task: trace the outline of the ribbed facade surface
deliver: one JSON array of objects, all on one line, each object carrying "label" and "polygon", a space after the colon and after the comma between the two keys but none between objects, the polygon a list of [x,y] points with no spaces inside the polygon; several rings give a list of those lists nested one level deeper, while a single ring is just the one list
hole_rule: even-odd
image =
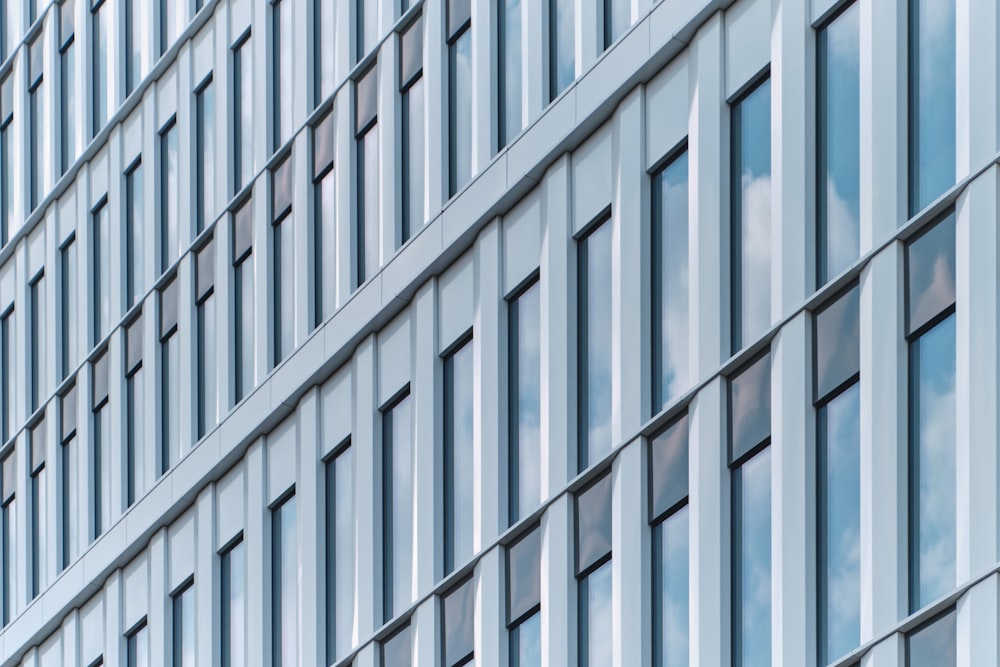
[{"label": "ribbed facade surface", "polygon": [[1000,10],[994,0],[5,0],[0,18],[0,665],[479,667],[980,667],[1000,665],[1000,353]]}]

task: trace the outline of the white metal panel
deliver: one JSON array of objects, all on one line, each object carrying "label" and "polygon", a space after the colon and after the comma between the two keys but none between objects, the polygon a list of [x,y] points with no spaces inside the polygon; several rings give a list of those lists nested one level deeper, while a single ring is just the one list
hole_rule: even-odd
[{"label": "white metal panel", "polygon": [[216,485],[217,492],[216,519],[217,532],[215,550],[221,550],[243,531],[245,526],[246,498],[244,473],[242,463],[229,471]]},{"label": "white metal panel", "polygon": [[105,634],[104,613],[104,598],[103,589],[83,605],[80,617],[81,621],[80,644],[81,664],[90,665],[104,653],[104,638]]},{"label": "white metal panel", "polygon": [[474,314],[474,290],[476,282],[474,271],[474,253],[468,252],[451,266],[439,279],[438,323],[439,327],[438,352],[442,352],[452,345],[472,327]]},{"label": "white metal panel", "polygon": [[320,447],[321,455],[325,456],[337,446],[351,436],[353,431],[354,415],[354,401],[352,367],[348,364],[343,367],[329,380],[324,384],[321,390],[321,416]]},{"label": "white metal panel", "polygon": [[267,495],[266,502],[269,506],[281,498],[284,493],[294,486],[297,475],[297,416],[293,414],[272,431],[267,437],[267,461],[266,465],[267,483]]},{"label": "white metal panel", "polygon": [[541,258],[542,227],[541,222],[541,198],[542,190],[538,188],[524,198],[502,220],[503,244],[502,250],[503,264],[503,294],[508,295],[521,284],[534,272],[538,270]]},{"label": "white metal panel", "polygon": [[411,381],[411,356],[412,332],[409,312],[404,312],[398,316],[378,334],[378,403],[381,407]]},{"label": "white metal panel", "polygon": [[770,62],[771,0],[739,0],[727,11],[725,24],[726,32],[725,38],[726,60],[726,84],[725,93],[727,98],[735,94]]},{"label": "white metal panel", "polygon": [[691,100],[688,60],[687,51],[674,60],[647,84],[645,121],[646,131],[646,167],[650,168],[687,137],[689,130],[689,119],[691,111]]},{"label": "white metal panel", "polygon": [[181,517],[171,524],[169,531],[169,540],[168,591],[174,591],[194,574],[195,560],[197,550],[196,519],[193,508]]},{"label": "white metal panel", "polygon": [[572,162],[572,233],[577,233],[593,220],[612,203],[612,146],[610,125],[605,125],[590,137],[587,142],[573,153]]},{"label": "white metal panel", "polygon": [[149,613],[150,599],[150,573],[147,553],[143,552],[123,570],[124,590],[124,599],[123,622],[126,629],[132,627]]}]

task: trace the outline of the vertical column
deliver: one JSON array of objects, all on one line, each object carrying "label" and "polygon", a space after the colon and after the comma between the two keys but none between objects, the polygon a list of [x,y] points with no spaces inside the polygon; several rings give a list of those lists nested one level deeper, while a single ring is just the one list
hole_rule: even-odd
[{"label": "vertical column", "polygon": [[541,648],[542,664],[548,667],[566,667],[577,664],[576,623],[577,616],[576,599],[576,583],[572,570],[574,547],[573,523],[571,513],[572,496],[564,495],[553,501],[541,519],[542,539],[540,568],[541,576],[540,600],[541,604]]},{"label": "vertical column", "polygon": [[[151,664],[155,667],[164,667],[168,656],[172,653],[170,644],[171,638],[167,631],[170,606],[168,575],[168,535],[167,528],[161,528],[151,539],[148,547],[149,561],[149,606],[147,614],[147,623]],[[122,625],[120,607],[121,595],[117,593],[106,598],[109,602],[106,609],[106,627],[109,634],[113,632],[117,634],[117,643],[121,643],[120,637],[125,629]],[[112,580],[120,590],[120,574]]]},{"label": "vertical column", "polygon": [[195,596],[195,618],[199,620],[196,631],[195,664],[212,664],[220,649],[219,637],[220,633],[214,630],[220,627],[220,616],[214,603],[215,591],[219,590],[220,572],[219,561],[214,547],[216,543],[215,519],[216,513],[216,488],[214,482],[202,489],[196,502],[196,518],[195,523],[197,530],[195,539],[196,551],[194,558]]},{"label": "vertical column", "polygon": [[860,372],[863,379],[860,386],[860,450],[861,454],[860,499],[860,563],[862,599],[861,612],[861,643],[869,641],[897,623],[907,613],[907,487],[906,446],[907,376],[906,345],[899,325],[903,320],[902,245],[893,244],[875,256],[861,274],[860,341]]},{"label": "vertical column", "polygon": [[[432,596],[424,601],[413,613],[410,620],[410,628],[414,665],[435,665],[442,664],[442,654],[438,639],[443,635],[439,623],[439,616],[437,612],[438,600],[436,596]],[[480,657],[477,653],[476,661],[479,665]]]},{"label": "vertical column", "polygon": [[62,663],[64,667],[78,667],[80,661],[79,648],[79,611],[75,609],[68,613],[62,624],[62,634],[63,640],[62,649]]},{"label": "vertical column", "polygon": [[998,6],[994,0],[956,0],[957,55],[956,92],[957,101],[956,118],[957,133],[956,152],[957,181],[963,179],[992,160],[1000,143],[1000,111],[997,100],[1000,95],[998,61],[1000,54],[997,43],[998,23]]},{"label": "vertical column", "polygon": [[[124,664],[124,645],[122,621],[122,579],[120,569],[106,579],[103,590],[104,623],[103,628],[105,637],[103,654],[105,664]],[[155,635],[150,633],[150,647],[155,646]],[[162,657],[157,664],[154,657],[153,667],[162,667]],[[165,545],[165,540],[161,539],[161,548]],[[161,557],[161,574],[163,573],[162,566],[163,561]],[[153,548],[153,541],[149,549]]]},{"label": "vertical column", "polygon": [[360,343],[355,354],[353,377],[356,414],[352,447],[355,456],[356,490],[356,562],[356,591],[356,641],[369,637],[381,623],[382,606],[380,602],[382,595],[380,544],[381,499],[376,490],[380,489],[376,451],[376,439],[381,430],[377,415],[375,388],[376,365],[374,336],[370,336]]},{"label": "vertical column", "polygon": [[[413,503],[414,570],[412,600],[431,591],[441,573],[443,536],[441,520],[443,501],[442,457],[438,446],[441,414],[441,365],[438,356],[437,280],[431,280],[420,288],[413,302],[413,382],[411,388],[412,413],[414,422]],[[380,489],[380,484],[370,488]]]},{"label": "vertical column", "polygon": [[298,481],[296,486],[297,508],[299,515],[298,547],[299,557],[299,633],[300,648],[299,653],[301,664],[308,665],[320,664],[325,658],[326,637],[325,612],[326,608],[324,555],[325,535],[325,509],[323,483],[325,468],[320,459],[319,432],[319,387],[313,387],[300,401],[298,411],[299,457]]},{"label": "vertical column", "polygon": [[998,644],[997,640],[998,612],[998,598],[1000,598],[1000,576],[994,573],[970,589],[958,599],[956,620],[957,648],[956,663],[957,667],[974,667],[980,665],[993,665],[998,663]]},{"label": "vertical column", "polygon": [[905,667],[905,635],[897,633],[885,639],[864,655],[861,662],[861,667]]},{"label": "vertical column", "polygon": [[504,476],[506,458],[501,449],[507,426],[502,420],[505,392],[504,374],[501,369],[502,341],[507,340],[501,322],[501,281],[502,277],[500,223],[497,219],[480,234],[476,248],[476,278],[474,328],[474,367],[479,373],[473,389],[479,394],[474,404],[476,431],[479,446],[474,449],[474,493],[477,497],[478,509],[474,516],[475,523],[473,551],[477,553],[492,543],[507,526],[505,495],[501,487]]},{"label": "vertical column", "polygon": [[478,565],[478,570],[475,623],[475,648],[476,664],[482,667],[499,667],[507,664],[506,621],[505,610],[505,590],[502,584],[502,575],[505,565],[505,553],[503,549],[495,548],[484,554]]},{"label": "vertical column", "polygon": [[[267,662],[264,656],[270,654],[270,633],[266,625],[269,615],[265,610],[269,608],[270,560],[268,545],[269,529],[266,516],[265,483],[266,472],[264,465],[265,448],[264,438],[259,438],[249,446],[246,456],[246,531],[244,536],[246,553],[246,573],[248,585],[246,590],[247,622],[246,647],[249,667],[263,667]],[[260,582],[260,585],[249,585],[250,582]]]},{"label": "vertical column", "polygon": [[815,529],[815,425],[810,397],[812,384],[809,370],[812,366],[810,338],[811,328],[808,314],[801,312],[782,328],[772,345],[772,554],[772,643],[775,664],[810,664],[816,657],[815,587],[816,578]]},{"label": "vertical column", "polygon": [[650,559],[646,557],[651,548],[651,536],[647,521],[648,477],[646,467],[645,444],[643,438],[637,438],[621,451],[613,465],[612,532],[613,628],[612,636],[619,640],[614,649],[614,664],[621,667],[649,664],[651,659],[652,631],[650,614],[651,604],[652,579]]}]

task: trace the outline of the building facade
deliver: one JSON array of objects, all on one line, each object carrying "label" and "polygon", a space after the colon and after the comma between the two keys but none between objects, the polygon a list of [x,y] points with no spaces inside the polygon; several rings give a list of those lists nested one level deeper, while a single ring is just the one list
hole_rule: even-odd
[{"label": "building facade", "polygon": [[1000,664],[1000,514],[998,440],[1000,285],[1000,11],[995,0],[46,0],[6,0],[0,14],[0,665],[35,667],[112,665],[603,666],[975,667]]}]

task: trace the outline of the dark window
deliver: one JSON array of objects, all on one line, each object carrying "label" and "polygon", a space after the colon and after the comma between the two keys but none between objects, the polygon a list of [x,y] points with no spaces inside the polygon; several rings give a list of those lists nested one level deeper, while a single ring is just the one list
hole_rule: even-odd
[{"label": "dark window", "polygon": [[611,564],[612,552],[612,476],[608,473],[576,495],[576,563],[575,572],[578,584],[578,657],[580,667],[594,667],[611,664],[612,660],[610,638],[613,616],[613,590]]},{"label": "dark window", "polygon": [[273,360],[275,365],[288,356],[295,344],[295,305],[294,282],[295,251],[294,242],[294,217],[292,213],[292,159],[288,157],[272,171],[272,205],[271,218],[273,233],[273,318]]},{"label": "dark window", "polygon": [[583,470],[609,452],[612,446],[611,420],[612,416],[612,371],[611,346],[613,321],[612,312],[612,222],[609,218],[595,227],[578,242],[578,306],[577,329],[578,379],[578,470]]},{"label": "dark window", "polygon": [[91,449],[91,541],[99,537],[111,522],[111,499],[108,492],[111,479],[111,423],[108,388],[109,384],[108,369],[109,363],[108,354],[105,352],[92,362],[92,395],[93,437]]},{"label": "dark window", "polygon": [[402,210],[399,244],[405,243],[416,229],[423,225],[425,219],[424,206],[426,184],[424,163],[425,151],[425,96],[423,78],[423,21],[418,18],[401,36],[401,52],[400,73],[402,149],[401,172]]},{"label": "dark window", "polygon": [[293,29],[292,24],[292,0],[271,0],[273,21],[272,28],[273,67],[272,72],[274,79],[272,84],[273,106],[273,147],[275,151],[292,137],[292,83],[293,79],[292,62]]},{"label": "dark window", "polygon": [[246,664],[246,559],[244,543],[241,539],[221,554],[221,560],[220,649],[221,653],[220,660],[221,667],[241,667]]},{"label": "dark window", "polygon": [[771,367],[769,354],[765,354],[750,362],[730,377],[729,425],[730,429],[730,462],[736,462],[758,447],[770,441],[771,431]]},{"label": "dark window", "polygon": [[524,52],[522,21],[522,0],[497,0],[498,20],[498,82],[499,86],[498,95],[499,104],[498,109],[498,147],[502,148],[519,134],[525,123],[525,117],[523,100]]},{"label": "dark window", "polygon": [[355,575],[355,521],[353,449],[348,445],[343,447],[325,463],[326,487],[326,532],[327,618],[327,663],[332,664],[352,647],[353,641]]},{"label": "dark window", "polygon": [[475,597],[474,579],[470,577],[443,596],[444,653],[445,657],[445,667],[455,667],[472,663],[474,659]]},{"label": "dark window", "polygon": [[45,567],[47,536],[46,522],[48,501],[46,464],[46,424],[44,416],[30,428],[30,536],[32,552],[31,563],[31,581],[30,596],[33,600],[40,592],[45,583]]},{"label": "dark window", "polygon": [[540,281],[534,280],[508,300],[508,334],[509,340],[508,377],[509,499],[509,522],[512,526],[519,519],[534,510],[541,503],[541,328]]},{"label": "dark window", "polygon": [[60,415],[61,419],[60,438],[60,461],[59,465],[60,487],[60,531],[62,543],[60,557],[60,570],[65,569],[75,556],[78,542],[78,518],[77,507],[80,501],[78,486],[79,454],[76,443],[77,427],[77,396],[76,385],[72,385],[60,398]]},{"label": "dark window", "polygon": [[43,94],[43,52],[44,40],[39,36],[28,47],[28,77],[29,131],[28,160],[31,166],[29,198],[29,208],[34,211],[44,194],[45,164],[43,157],[46,151],[43,118],[44,101]]},{"label": "dark window", "polygon": [[15,495],[17,474],[15,453],[11,452],[0,463],[2,471],[2,480],[0,480],[0,526],[0,572],[2,576],[2,623],[5,627],[12,619],[12,609],[16,602],[14,598],[14,587],[17,580],[14,556],[18,549],[18,532],[16,524]]},{"label": "dark window", "polygon": [[358,81],[356,87],[356,113],[357,205],[357,222],[355,233],[356,286],[360,286],[377,271],[380,263],[379,188],[379,137],[377,123],[377,68],[373,66]]},{"label": "dark window", "polygon": [[956,611],[952,609],[920,626],[908,634],[906,638],[906,667],[954,667],[957,663],[957,626]]},{"label": "dark window", "polygon": [[159,211],[161,252],[160,261],[160,272],[165,272],[178,259],[180,251],[179,195],[178,133],[176,118],[172,118],[160,132],[160,174]]},{"label": "dark window", "polygon": [[127,253],[126,258],[126,305],[130,308],[140,299],[144,290],[143,278],[144,270],[144,220],[143,172],[141,160],[137,160],[125,173],[126,198],[125,209],[125,230]]},{"label": "dark window", "polygon": [[160,315],[158,335],[161,359],[161,379],[160,450],[159,475],[165,474],[180,458],[180,399],[181,395],[180,376],[179,338],[176,334],[178,329],[178,280],[174,278],[160,290]]},{"label": "dark window", "polygon": [[125,362],[126,394],[126,505],[131,506],[143,490],[145,448],[139,444],[145,441],[145,411],[143,375],[143,320],[139,317],[128,326],[126,333],[126,358]]},{"label": "dark window", "polygon": [[334,134],[333,111],[326,113],[314,128],[313,137],[314,231],[313,245],[315,274],[314,279],[314,317],[313,326],[317,326],[333,314],[336,304],[335,278],[336,274],[336,208],[334,168]]},{"label": "dark window", "polygon": [[75,68],[76,59],[75,38],[75,0],[64,0],[59,9],[59,27],[60,108],[59,112],[61,136],[60,165],[60,174],[65,173],[76,157],[77,143],[77,118],[79,101],[77,97],[77,88]]},{"label": "dark window", "polygon": [[235,403],[241,401],[255,384],[254,321],[254,281],[253,264],[250,260],[253,248],[252,211],[252,200],[246,200],[233,213],[233,275],[234,331]]},{"label": "dark window", "polygon": [[470,4],[469,0],[448,0],[448,30],[447,34],[448,52],[448,135],[449,162],[448,196],[453,196],[472,179],[472,81],[472,38]]},{"label": "dark window", "polygon": [[110,32],[107,5],[104,0],[92,0],[91,8],[92,20],[92,58],[93,101],[92,110],[92,136],[96,136],[108,121],[110,94],[108,83],[110,79],[108,45],[111,36]]},{"label": "dark window", "polygon": [[297,520],[296,499],[293,494],[271,510],[272,520],[272,574],[272,597],[271,601],[272,621],[272,666],[277,667],[293,667],[298,664],[298,577]]},{"label": "dark window", "polygon": [[549,20],[548,43],[549,73],[549,101],[555,100],[575,79],[575,0],[548,0]]},{"label": "dark window", "polygon": [[413,458],[414,454],[412,409],[409,395],[405,395],[383,412],[382,453],[382,524],[383,564],[383,619],[388,622],[396,614],[408,607],[411,601],[413,534],[412,505],[414,501],[413,492]]},{"label": "dark window", "polygon": [[248,30],[233,46],[233,114],[232,118],[234,155],[233,157],[234,193],[238,193],[252,181],[254,174],[253,139],[253,84],[251,42],[251,35]]},{"label": "dark window", "polygon": [[97,345],[109,331],[111,318],[110,307],[110,267],[111,263],[110,250],[110,218],[107,201],[105,198],[92,213],[93,228],[92,243],[93,326],[93,344]]},{"label": "dark window", "polygon": [[28,349],[29,413],[33,413],[39,406],[44,392],[44,362],[49,356],[41,349],[46,339],[44,329],[45,305],[45,289],[44,274],[40,273],[29,283],[29,338],[26,342]]},{"label": "dark window", "polygon": [[200,234],[215,217],[215,152],[216,148],[215,135],[215,98],[212,74],[209,74],[196,91],[195,96],[195,167],[196,171],[195,184],[195,204],[196,232]]},{"label": "dark window", "polygon": [[541,527],[536,527],[513,543],[507,548],[507,623],[510,645],[509,654],[512,667],[541,667],[541,613],[540,590]]},{"label": "dark window", "polygon": [[396,631],[392,636],[382,642],[381,647],[381,667],[409,667],[412,663],[412,648],[410,627],[407,625]]},{"label": "dark window", "polygon": [[207,245],[201,247],[196,254],[196,349],[198,408],[197,417],[197,435],[200,440],[218,421],[217,336],[215,287],[215,245],[210,239]]}]

